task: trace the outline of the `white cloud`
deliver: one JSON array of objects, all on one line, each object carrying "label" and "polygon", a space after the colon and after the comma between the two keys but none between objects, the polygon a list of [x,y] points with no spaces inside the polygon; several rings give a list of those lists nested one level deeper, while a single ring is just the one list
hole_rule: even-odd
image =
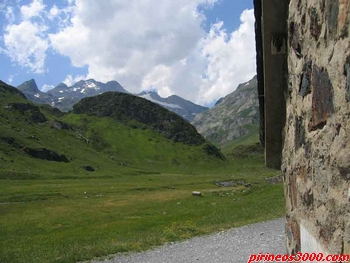
[{"label": "white cloud", "polygon": [[223,28],[223,23],[219,22],[213,25],[206,39],[204,40],[202,49],[203,55],[207,59],[208,65],[206,72],[206,79],[204,79],[198,99],[199,101],[208,102],[226,95],[234,90],[239,84],[248,80],[256,74],[256,55],[255,51],[254,16],[253,10],[245,10],[241,15],[241,24],[238,30],[233,32],[229,36]]},{"label": "white cloud", "polygon": [[12,84],[14,77],[13,75],[9,75],[8,79],[8,83],[11,84]]},{"label": "white cloud", "polygon": [[15,17],[13,7],[9,6],[7,6],[6,9],[5,13],[5,17],[8,22],[13,23],[15,19]]},{"label": "white cloud", "polygon": [[43,11],[44,11],[45,7],[42,0],[33,0],[33,2],[29,5],[25,5],[21,7],[21,12],[24,19],[27,20],[33,17],[35,17],[40,16]]},{"label": "white cloud", "polygon": [[5,33],[3,37],[5,47],[4,52],[10,57],[12,61],[16,62],[23,67],[27,67],[33,72],[37,73],[41,73],[45,72],[45,67],[46,51],[49,46],[48,41],[41,35],[48,29],[44,26],[36,24],[29,21],[24,21],[17,25],[16,24],[8,25],[5,30]]},{"label": "white cloud", "polygon": [[[241,26],[234,32],[225,31],[223,22],[218,21],[207,34],[202,26],[206,18],[203,14],[198,12],[198,6],[211,7],[220,0],[164,0],[155,2],[154,0],[106,0],[102,1],[88,0],[66,0],[67,6],[59,9],[56,5],[46,7],[42,0],[33,0],[30,4],[19,8],[22,21],[18,24],[12,24],[15,19],[14,10],[8,7],[0,12],[5,13],[9,23],[4,30],[2,51],[13,61],[35,73],[45,73],[45,60],[50,47],[64,56],[69,57],[73,66],[80,67],[87,66],[89,73],[85,76],[68,75],[63,82],[70,86],[81,79],[94,78],[100,81],[118,80],[128,91],[135,93],[152,88],[157,89],[162,96],[176,94],[201,104],[208,104],[233,91],[241,83],[252,77],[255,73],[254,10],[246,10],[241,14]],[[43,89],[51,88],[44,84]]]},{"label": "white cloud", "polygon": [[145,90],[149,89],[151,87],[156,87],[156,88],[158,92],[161,96],[166,97],[172,95],[171,88],[168,86],[171,86],[171,79],[172,71],[170,67],[167,67],[163,65],[160,65],[155,67],[152,71],[143,78],[142,84],[142,88]]},{"label": "white cloud", "polygon": [[86,76],[79,75],[74,77],[71,75],[67,75],[67,77],[62,82],[68,86],[72,86],[73,85],[77,82],[81,80],[85,80],[86,78]]},{"label": "white cloud", "polygon": [[162,92],[162,88],[168,91],[163,94],[176,94],[201,104],[209,104],[218,99],[234,91],[239,84],[248,80],[256,74],[254,22],[254,15],[253,10],[245,10],[241,16],[241,25],[237,30],[229,34],[223,29],[223,22],[219,22],[213,25],[210,31],[200,42],[195,49],[189,53],[189,56],[166,68],[156,67],[143,79],[142,87],[146,90],[148,86],[154,86]]},{"label": "white cloud", "polygon": [[206,35],[201,25],[205,17],[196,11],[197,6],[208,1],[202,0],[168,0],[160,1],[155,5],[153,0],[135,1],[126,0],[116,1],[108,0],[104,1],[84,0],[76,0],[75,16],[71,20],[72,25],[66,28],[57,34],[51,34],[50,39],[54,48],[62,54],[70,58],[74,66],[82,66],[87,65],[89,70],[89,77],[104,81],[115,79],[132,92],[139,92],[145,79],[160,67],[171,67],[189,55],[196,47],[201,39]]},{"label": "white cloud", "polygon": [[[5,1],[6,8],[5,17],[7,21],[7,25],[4,26],[2,40],[3,44],[0,48],[1,52],[6,54],[14,62],[25,68],[28,68],[30,72],[39,73],[43,73],[47,70],[45,68],[46,52],[49,47],[49,42],[47,38],[47,33],[48,27],[45,22],[45,6],[42,0],[34,0],[28,5],[24,5],[20,6],[20,0],[14,1]],[[38,17],[41,19],[33,19]],[[14,21],[20,21],[17,23]]]},{"label": "white cloud", "polygon": [[44,84],[41,89],[41,91],[46,92],[54,88],[55,86],[54,85],[50,85]]},{"label": "white cloud", "polygon": [[89,0],[76,0],[71,15],[70,24],[57,33],[49,35],[52,46],[61,54],[70,58],[73,65],[78,67],[87,66],[89,72],[86,78],[94,78],[101,81],[117,80],[128,90],[135,93],[153,87],[163,95],[177,94],[197,102],[207,104],[231,92],[241,83],[252,77],[255,73],[255,58],[254,15],[253,10],[245,10],[241,16],[241,24],[238,30],[232,33],[224,31],[222,21],[212,25],[211,31],[207,34],[201,26],[205,19],[204,15],[196,11],[199,5],[211,6],[217,1],[211,0],[167,0],[159,1],[155,5],[153,0],[122,0],[118,1],[110,0],[101,1]]},{"label": "white cloud", "polygon": [[8,0],[4,0],[0,2],[0,12],[5,13],[6,13],[6,11],[8,4]]},{"label": "white cloud", "polygon": [[54,4],[51,8],[47,13],[47,17],[50,21],[51,23],[55,24],[55,27],[51,28],[57,31],[59,31],[70,25],[70,19],[75,9],[73,4],[68,3],[68,5],[62,8],[59,8]]},{"label": "white cloud", "polygon": [[49,12],[52,17],[57,17],[55,16],[59,15],[60,11],[58,7],[55,5],[50,9],[50,11]]}]

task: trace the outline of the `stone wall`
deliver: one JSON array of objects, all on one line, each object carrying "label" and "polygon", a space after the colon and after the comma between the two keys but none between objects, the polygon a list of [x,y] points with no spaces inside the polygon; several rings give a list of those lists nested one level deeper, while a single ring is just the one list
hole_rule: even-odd
[{"label": "stone wall", "polygon": [[290,0],[288,22],[288,91],[286,95],[286,121],[284,131],[284,142],[282,156],[282,170],[284,175],[287,217],[286,230],[287,248],[289,253],[304,252],[315,250],[326,253],[349,253],[350,231],[350,41],[349,37],[350,5],[350,0]]}]

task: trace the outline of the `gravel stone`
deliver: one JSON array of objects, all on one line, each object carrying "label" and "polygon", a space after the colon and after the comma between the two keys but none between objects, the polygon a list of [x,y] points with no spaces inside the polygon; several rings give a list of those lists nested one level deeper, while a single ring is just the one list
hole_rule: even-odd
[{"label": "gravel stone", "polygon": [[275,254],[285,254],[286,252],[284,233],[285,217],[280,219],[249,225],[217,233],[211,235],[193,238],[183,242],[167,244],[153,250],[137,253],[124,253],[118,254],[112,259],[101,261],[91,261],[91,263],[183,263],[247,263],[248,259],[251,254],[266,253]]}]

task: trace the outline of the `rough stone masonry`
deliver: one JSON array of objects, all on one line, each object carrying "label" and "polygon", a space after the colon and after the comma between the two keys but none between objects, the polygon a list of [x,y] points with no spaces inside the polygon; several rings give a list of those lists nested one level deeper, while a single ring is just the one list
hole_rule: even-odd
[{"label": "rough stone masonry", "polygon": [[286,122],[284,130],[284,143],[282,155],[282,168],[285,178],[285,190],[287,213],[287,222],[286,226],[287,246],[290,253],[301,251],[305,252],[316,247],[326,253],[349,253],[350,231],[350,117],[349,75],[350,49],[349,33],[350,0],[320,0],[310,1],[290,0],[288,21],[289,29],[288,71],[289,79],[288,92],[286,98]]},{"label": "rough stone masonry", "polygon": [[[288,67],[285,73],[282,69],[276,72],[277,78],[281,75],[286,77],[286,82],[278,87],[284,92],[285,111],[281,111],[284,115],[284,126],[282,130],[281,161],[281,167],[284,177],[286,204],[286,245],[289,253],[304,252],[319,252],[337,254],[343,253],[350,254],[350,37],[350,0],[255,0],[262,4],[261,17],[256,19],[263,21],[274,12],[278,12],[278,6],[283,6],[282,2],[288,6],[286,36],[287,48],[285,57]],[[272,88],[266,87],[273,79],[265,71],[264,78],[265,102],[270,93],[277,92],[276,87]],[[265,42],[263,47],[264,59],[270,59],[272,50]],[[262,30],[264,39],[271,30],[262,24],[262,28],[257,28],[257,31]],[[266,136],[268,136],[270,130],[275,128],[265,120]],[[269,110],[265,106],[265,119],[270,115]],[[269,2],[274,10],[267,8]],[[274,138],[265,138],[266,143]],[[263,66],[268,62],[264,61]]]}]

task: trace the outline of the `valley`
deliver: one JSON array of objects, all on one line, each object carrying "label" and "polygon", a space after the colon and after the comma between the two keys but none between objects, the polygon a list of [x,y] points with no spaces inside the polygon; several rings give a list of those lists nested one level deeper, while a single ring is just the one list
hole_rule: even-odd
[{"label": "valley", "polygon": [[[107,92],[97,96],[83,99],[67,114],[48,105],[37,105],[27,100],[23,94],[13,87],[0,82],[0,225],[0,262],[77,262],[120,252],[145,250],[162,244],[282,216],[284,212],[283,188],[280,183],[274,184],[264,179],[280,175],[279,171],[264,168],[262,149],[254,147],[257,142],[254,136],[241,137],[241,141],[231,145],[223,152],[199,134],[194,127],[176,114],[143,98],[126,93]],[[201,191],[202,197],[192,196],[192,191]]]}]

